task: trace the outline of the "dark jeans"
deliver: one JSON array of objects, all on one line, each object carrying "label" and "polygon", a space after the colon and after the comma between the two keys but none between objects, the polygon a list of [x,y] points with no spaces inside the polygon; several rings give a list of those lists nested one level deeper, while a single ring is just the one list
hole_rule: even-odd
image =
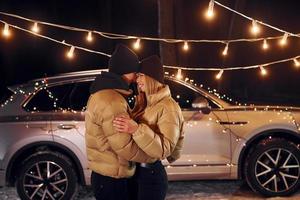
[{"label": "dark jeans", "polygon": [[129,196],[128,191],[128,180],[127,178],[117,179],[110,177],[104,176],[94,172],[92,172],[91,179],[91,183],[94,194],[96,200],[131,200],[127,197]]},{"label": "dark jeans", "polygon": [[146,167],[142,167],[137,164],[137,167],[135,175],[128,181],[129,185],[129,190],[130,200],[163,200],[165,199],[168,186],[168,181],[166,172],[164,167],[160,161],[157,161],[149,167],[145,168]]}]

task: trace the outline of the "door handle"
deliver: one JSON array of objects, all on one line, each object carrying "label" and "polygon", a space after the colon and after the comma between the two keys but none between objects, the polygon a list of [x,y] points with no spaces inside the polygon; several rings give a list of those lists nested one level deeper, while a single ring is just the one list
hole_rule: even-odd
[{"label": "door handle", "polygon": [[220,121],[219,123],[222,125],[243,125],[248,124],[248,122],[242,121],[237,121],[233,122],[227,121],[229,122],[225,121]]},{"label": "door handle", "polygon": [[76,128],[76,126],[71,124],[61,124],[57,126],[59,130],[60,129],[69,130],[75,128]]}]

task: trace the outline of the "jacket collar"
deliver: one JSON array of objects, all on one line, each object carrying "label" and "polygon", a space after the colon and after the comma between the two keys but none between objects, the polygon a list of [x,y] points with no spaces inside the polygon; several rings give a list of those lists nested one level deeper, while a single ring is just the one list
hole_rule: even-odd
[{"label": "jacket collar", "polygon": [[147,97],[147,102],[148,106],[150,106],[157,103],[163,99],[167,97],[171,97],[171,95],[170,90],[168,85],[165,85],[164,87],[160,89],[157,93],[150,95]]}]

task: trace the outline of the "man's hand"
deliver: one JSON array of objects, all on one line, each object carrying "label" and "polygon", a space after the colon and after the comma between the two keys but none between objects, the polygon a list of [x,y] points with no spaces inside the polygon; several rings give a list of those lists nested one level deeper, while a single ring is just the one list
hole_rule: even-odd
[{"label": "man's hand", "polygon": [[116,131],[126,133],[133,134],[138,128],[138,124],[128,116],[126,115],[119,115],[121,116],[117,116],[113,121],[113,126],[115,127]]}]

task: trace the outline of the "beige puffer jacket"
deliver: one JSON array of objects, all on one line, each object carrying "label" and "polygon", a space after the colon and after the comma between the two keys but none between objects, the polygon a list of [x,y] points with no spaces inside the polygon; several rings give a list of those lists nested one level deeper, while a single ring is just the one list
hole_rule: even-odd
[{"label": "beige puffer jacket", "polygon": [[168,86],[166,86],[157,93],[148,97],[147,102],[147,106],[143,115],[139,121],[139,125],[137,131],[133,135],[133,139],[141,149],[151,157],[161,160],[167,158],[169,162],[173,162],[179,158],[182,150],[184,137],[183,126],[184,120],[179,106],[171,96],[170,91]]},{"label": "beige puffer jacket", "polygon": [[113,127],[112,122],[116,115],[127,114],[129,110],[129,107],[125,99],[122,95],[128,95],[128,91],[124,90],[108,89],[101,90],[91,95],[88,101],[85,117],[86,129],[86,134],[85,136],[86,140],[87,154],[89,167],[91,170],[103,175],[118,178],[131,177],[135,171],[135,164],[127,160],[139,162],[153,162],[154,160],[141,150],[133,140],[131,135],[117,132]]}]

